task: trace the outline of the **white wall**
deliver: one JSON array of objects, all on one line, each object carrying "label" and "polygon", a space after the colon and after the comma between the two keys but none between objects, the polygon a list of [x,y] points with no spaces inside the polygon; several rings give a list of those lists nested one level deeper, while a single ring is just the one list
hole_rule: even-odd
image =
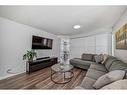
[{"label": "white wall", "polygon": [[127,62],[127,50],[117,49],[116,50],[115,43],[115,34],[117,31],[118,30],[126,23],[127,23],[127,9],[123,15],[122,15],[120,19],[115,25],[113,28],[113,41],[114,45],[113,43],[114,56],[115,56],[120,59],[124,61],[126,64]]},{"label": "white wall", "polygon": [[106,54],[110,54],[111,56],[111,35],[110,31],[111,32],[110,30],[109,33],[104,33],[88,36],[84,37],[86,36],[79,38],[72,38],[70,41],[71,58],[80,58],[82,54],[82,53],[86,53],[99,54],[105,53]]},{"label": "white wall", "polygon": [[53,49],[51,50],[37,50],[37,56],[39,57],[50,56],[54,56],[58,57],[59,55],[59,38],[55,35],[51,34],[41,30],[33,28],[29,26],[17,23],[0,17],[0,78],[2,78],[10,76],[12,76],[6,72],[9,68],[13,70],[10,72],[12,72],[16,74],[21,73],[25,71],[25,61],[22,60],[22,57],[26,50],[30,50],[31,49],[32,39],[32,35],[35,35],[49,38],[53,39]]}]

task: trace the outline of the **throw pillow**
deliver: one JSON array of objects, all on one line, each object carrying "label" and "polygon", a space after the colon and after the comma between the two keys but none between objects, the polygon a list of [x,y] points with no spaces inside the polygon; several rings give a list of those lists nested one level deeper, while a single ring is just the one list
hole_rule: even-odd
[{"label": "throw pillow", "polygon": [[94,83],[93,87],[97,89],[98,89],[108,84],[118,80],[123,79],[124,75],[125,75],[125,71],[119,70],[115,70],[113,71],[112,71],[104,75],[103,75],[97,79],[98,80]]},{"label": "throw pillow", "polygon": [[87,61],[93,61],[93,54],[84,54],[86,53],[82,54],[82,58],[80,59]]},{"label": "throw pillow", "polygon": [[100,63],[104,64],[108,57],[108,55],[107,54],[103,54],[103,61]]},{"label": "throw pillow", "polygon": [[[104,64],[107,70],[109,71],[110,67],[114,61],[117,61],[118,59],[112,56],[109,56],[105,62]],[[118,70],[119,70],[119,69],[118,68]]]},{"label": "throw pillow", "polygon": [[122,79],[124,80],[119,80],[110,84],[107,85],[101,88],[102,90],[107,89],[123,89],[121,90],[126,89],[127,89],[127,79]]},{"label": "throw pillow", "polygon": [[103,55],[101,54],[99,55],[94,56],[95,62],[97,63],[101,63],[103,60]]}]

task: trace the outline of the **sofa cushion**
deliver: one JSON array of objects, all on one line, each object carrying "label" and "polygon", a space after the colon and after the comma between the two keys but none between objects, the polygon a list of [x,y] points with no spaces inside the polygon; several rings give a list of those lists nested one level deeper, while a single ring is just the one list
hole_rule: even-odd
[{"label": "sofa cushion", "polygon": [[76,67],[78,67],[83,69],[87,69],[91,66],[90,65],[95,63],[96,62],[89,61],[85,61],[79,58],[74,58],[70,60],[70,64]]},{"label": "sofa cushion", "polygon": [[124,80],[119,80],[105,86],[100,89],[103,90],[112,89],[110,90],[115,89],[117,90],[120,89],[118,90],[122,89],[120,90],[127,89],[127,79],[122,79]]},{"label": "sofa cushion", "polygon": [[110,55],[104,54],[103,55],[103,61],[100,63],[104,64],[107,59],[109,56]]},{"label": "sofa cushion", "polygon": [[96,63],[101,63],[103,60],[103,55],[101,54],[99,55],[95,55],[94,58]]},{"label": "sofa cushion", "polygon": [[103,75],[97,79],[97,80],[93,86],[94,88],[98,89],[108,84],[118,80],[123,79],[124,75],[125,75],[125,71],[119,70],[116,70],[112,71],[104,75]]},{"label": "sofa cushion", "polygon": [[82,54],[81,59],[87,61],[94,61],[94,58],[95,54],[84,54],[86,53]]},{"label": "sofa cushion", "polygon": [[82,82],[80,86],[86,89],[94,89],[93,86],[93,85],[96,81],[97,80],[87,77],[85,77]]},{"label": "sofa cushion", "polygon": [[96,62],[86,61],[85,61],[79,58],[74,58],[69,61],[72,63],[80,64],[89,65],[90,66],[92,64]]},{"label": "sofa cushion", "polygon": [[124,79],[127,79],[127,70],[126,73],[124,77]]},{"label": "sofa cushion", "polygon": [[112,62],[119,60],[112,56],[109,56],[105,62],[104,64],[107,70],[109,70],[109,69],[112,64]]},{"label": "sofa cushion", "polygon": [[101,76],[105,74],[106,72],[101,71],[94,69],[88,69],[87,74],[86,72],[86,77],[88,77],[96,80]]},{"label": "sofa cushion", "polygon": [[107,72],[107,70],[104,65],[100,64],[91,64],[90,67],[90,69],[95,69],[100,71]]},{"label": "sofa cushion", "polygon": [[119,60],[115,61],[114,61],[111,66],[110,65],[109,71],[118,70],[123,70],[127,71],[127,64]]}]

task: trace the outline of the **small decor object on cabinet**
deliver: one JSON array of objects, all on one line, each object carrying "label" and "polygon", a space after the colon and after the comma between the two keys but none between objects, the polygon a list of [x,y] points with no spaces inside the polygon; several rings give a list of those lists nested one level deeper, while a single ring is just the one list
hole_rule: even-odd
[{"label": "small decor object on cabinet", "polygon": [[118,33],[117,31],[115,35],[116,37],[116,49],[127,49],[127,24],[126,24],[118,30]]},{"label": "small decor object on cabinet", "polygon": [[27,60],[26,59],[29,61],[33,61],[33,59],[37,57],[37,52],[36,54],[35,50],[31,49],[33,50],[27,51],[27,53],[23,55],[23,60]]}]

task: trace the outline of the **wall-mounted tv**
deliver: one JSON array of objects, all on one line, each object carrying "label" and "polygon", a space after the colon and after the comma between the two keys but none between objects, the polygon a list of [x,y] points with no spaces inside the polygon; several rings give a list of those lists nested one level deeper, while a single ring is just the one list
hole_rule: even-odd
[{"label": "wall-mounted tv", "polygon": [[32,49],[52,49],[53,39],[51,39],[43,37],[36,36],[32,36]]}]

